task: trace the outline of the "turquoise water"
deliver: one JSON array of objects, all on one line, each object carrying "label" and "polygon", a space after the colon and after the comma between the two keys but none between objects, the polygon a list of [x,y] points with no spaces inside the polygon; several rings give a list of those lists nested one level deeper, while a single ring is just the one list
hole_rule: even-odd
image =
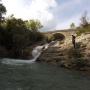
[{"label": "turquoise water", "polygon": [[0,90],[90,90],[90,77],[83,75],[79,72],[75,71],[70,71],[66,69],[58,67],[55,66],[42,63],[31,63],[33,64],[20,65],[22,66],[14,65],[8,65],[0,64]]}]

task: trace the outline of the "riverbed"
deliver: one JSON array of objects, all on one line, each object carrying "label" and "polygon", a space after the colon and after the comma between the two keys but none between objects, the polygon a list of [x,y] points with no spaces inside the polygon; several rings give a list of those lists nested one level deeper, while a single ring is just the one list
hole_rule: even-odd
[{"label": "riverbed", "polygon": [[54,66],[55,65],[51,65],[44,63],[39,63],[33,62],[35,63],[20,65],[12,65],[4,64],[0,63],[0,90],[90,90],[90,77],[82,74],[82,73],[77,71],[73,71],[66,69]]}]

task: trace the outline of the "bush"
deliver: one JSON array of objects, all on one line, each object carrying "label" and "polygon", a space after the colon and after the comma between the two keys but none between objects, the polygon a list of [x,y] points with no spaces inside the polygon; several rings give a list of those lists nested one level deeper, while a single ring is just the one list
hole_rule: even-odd
[{"label": "bush", "polygon": [[77,33],[78,37],[79,36],[84,33],[90,32],[90,25],[86,27],[79,28],[76,33]]},{"label": "bush", "polygon": [[45,38],[44,34],[43,34],[39,32],[34,32],[32,33],[33,37],[32,35],[34,41],[37,42],[37,41],[41,41]]},{"label": "bush", "polygon": [[44,35],[44,38],[45,42],[50,43],[52,40],[52,35],[51,34],[49,35]]}]

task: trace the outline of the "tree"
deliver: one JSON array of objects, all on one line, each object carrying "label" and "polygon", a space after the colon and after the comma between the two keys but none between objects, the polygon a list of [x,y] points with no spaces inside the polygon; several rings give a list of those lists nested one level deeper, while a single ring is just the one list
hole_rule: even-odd
[{"label": "tree", "polygon": [[[7,40],[8,38],[7,42],[7,46],[14,47],[12,46],[19,48],[22,46],[22,47],[26,45],[26,39],[25,39],[27,32],[26,34],[27,27],[26,29],[25,22],[21,19],[17,19],[14,17],[12,17],[8,19],[7,18],[6,22],[7,36],[8,34],[7,38],[8,36]],[[24,42],[25,40],[25,44]]]},{"label": "tree", "polygon": [[75,29],[75,24],[73,23],[71,23],[70,27],[71,29]]},{"label": "tree", "polygon": [[85,27],[89,25],[87,13],[87,11],[85,11],[80,20],[81,20],[81,24],[80,25],[81,27]]},{"label": "tree", "polygon": [[0,1],[0,24],[4,18],[3,15],[6,14],[6,8]]},{"label": "tree", "polygon": [[10,30],[15,30],[13,31],[17,30],[15,31],[19,30],[22,31],[20,30],[24,31],[21,29],[26,29],[26,27],[25,22],[21,19],[17,19],[13,16],[10,16],[9,19],[6,20],[7,25],[7,29]]},{"label": "tree", "polygon": [[33,31],[39,31],[37,30],[43,27],[39,20],[30,20],[25,22],[28,29],[32,30]]}]

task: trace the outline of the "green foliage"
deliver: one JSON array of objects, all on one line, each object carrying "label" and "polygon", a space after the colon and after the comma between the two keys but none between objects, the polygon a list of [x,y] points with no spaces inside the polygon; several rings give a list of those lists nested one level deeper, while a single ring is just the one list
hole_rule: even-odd
[{"label": "green foliage", "polygon": [[7,24],[7,29],[10,30],[14,29],[15,30],[21,30],[26,28],[24,21],[20,19],[17,19],[13,17],[9,19],[8,18],[6,22]]},{"label": "green foliage", "polygon": [[5,14],[6,12],[6,7],[2,4],[0,2],[0,12],[1,14]]},{"label": "green foliage", "polygon": [[[44,39],[44,35],[42,33],[38,32],[35,30],[30,30],[28,27],[27,29],[26,22],[21,19],[17,19],[13,16],[10,16],[9,18],[5,20],[6,21],[2,23],[2,27],[0,27],[0,46],[3,46],[10,51],[12,51],[11,53],[14,57],[18,57],[17,58],[21,56],[22,58],[21,54],[22,56],[22,50],[25,50],[26,47],[27,49],[27,47],[32,45],[33,43],[41,41]],[[26,55],[25,52],[24,55]],[[29,53],[31,52],[27,52]],[[30,54],[26,54],[28,55]]]},{"label": "green foliage", "polygon": [[0,2],[0,25],[3,19],[4,19],[3,15],[6,14],[6,7],[2,4]]},{"label": "green foliage", "polygon": [[79,36],[84,33],[84,34],[90,32],[90,25],[89,20],[87,14],[87,12],[85,11],[80,20],[81,21],[80,25],[76,30],[77,36]]},{"label": "green foliage", "polygon": [[52,41],[53,41],[53,39],[52,35],[48,35],[47,37],[46,35],[46,40],[48,43]]},{"label": "green foliage", "polygon": [[70,27],[71,29],[75,29],[75,24],[73,23],[71,23]]},{"label": "green foliage", "polygon": [[43,27],[40,22],[39,20],[30,20],[25,22],[28,29],[29,29],[33,31],[39,31],[37,30]]},{"label": "green foliage", "polygon": [[77,33],[76,31],[77,35],[78,36],[82,35],[81,34],[90,32],[90,25],[86,26],[88,27],[84,27],[77,29]]},{"label": "green foliage", "polygon": [[41,27],[42,29],[42,25],[39,20],[35,20],[23,21],[22,19],[18,19],[13,16],[15,15],[11,15],[10,17],[4,19],[3,22],[1,22],[3,18],[3,16],[6,12],[6,8],[2,5],[4,4],[0,4],[0,46],[6,48],[9,53],[9,55],[19,58],[17,57],[21,56],[22,58],[22,52],[23,50],[24,54],[25,56],[26,54],[25,54],[26,52],[27,53],[28,56],[30,52],[28,51],[27,51],[24,52],[24,50],[26,50],[26,48],[37,42],[43,41],[43,40],[45,37],[43,34],[38,31]]}]

